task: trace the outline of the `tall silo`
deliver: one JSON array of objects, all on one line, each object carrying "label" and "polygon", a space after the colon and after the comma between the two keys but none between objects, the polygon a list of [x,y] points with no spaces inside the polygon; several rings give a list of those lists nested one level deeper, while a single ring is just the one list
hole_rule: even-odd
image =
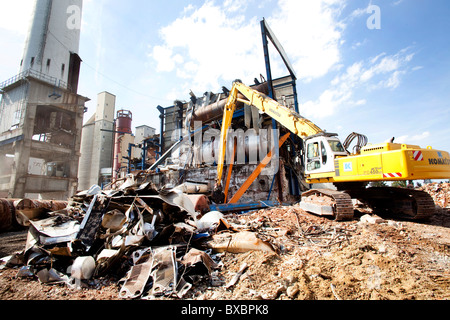
[{"label": "tall silo", "polygon": [[83,126],[81,148],[81,153],[78,177],[80,190],[86,190],[96,184],[100,186],[105,185],[110,179],[112,170],[114,143],[114,123],[116,96],[107,92],[98,93],[97,100],[97,107],[96,112]]},{"label": "tall silo", "polygon": [[90,188],[93,184],[98,184],[98,182],[93,183],[91,178],[94,173],[92,161],[94,150],[93,150],[96,125],[94,115],[83,125],[82,132],[82,136],[80,153],[81,153],[79,162],[78,177],[78,190],[86,190]]}]

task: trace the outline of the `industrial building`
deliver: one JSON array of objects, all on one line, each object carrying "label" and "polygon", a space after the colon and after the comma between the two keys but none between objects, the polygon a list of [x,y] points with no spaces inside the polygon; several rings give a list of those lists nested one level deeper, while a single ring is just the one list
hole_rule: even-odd
[{"label": "industrial building", "polygon": [[98,93],[97,102],[97,107],[96,112],[83,126],[82,132],[81,155],[79,165],[79,184],[78,188],[81,190],[89,189],[92,185],[103,185],[110,182],[112,175],[112,166],[114,138],[114,124],[116,96],[107,92]]},{"label": "industrial building", "polygon": [[63,200],[74,194],[78,188],[78,163],[80,155],[81,134],[85,104],[89,99],[78,94],[78,82],[81,63],[81,59],[78,54],[80,37],[80,28],[69,28],[67,22],[70,17],[66,10],[70,5],[77,6],[81,12],[82,0],[36,0],[33,15],[18,74],[0,84],[2,96],[0,107],[0,161],[6,164],[2,170],[0,178],[0,194],[5,197],[21,198],[27,197]]},{"label": "industrial building", "polygon": [[148,160],[147,152],[149,149],[144,147],[146,141],[153,138],[157,130],[146,125],[142,125],[135,128],[135,135],[132,131],[132,113],[128,110],[120,110],[116,112],[116,96],[108,92],[102,92],[98,94],[96,111],[91,117],[83,126],[82,132],[81,153],[78,178],[79,180],[79,190],[86,190],[95,185],[103,187],[110,184],[114,179],[121,178],[125,176],[131,171],[138,169],[135,163],[141,163],[143,159]]},{"label": "industrial building", "polygon": [[[81,30],[66,27],[68,5],[82,6],[82,1],[68,1],[37,0],[32,24],[26,45],[19,75],[2,84],[3,93],[0,145],[4,161],[11,169],[1,172],[0,189],[4,197],[39,197],[65,200],[79,190],[85,190],[94,185],[105,186],[135,171],[146,170],[151,166],[149,179],[158,186],[175,186],[192,183],[208,193],[213,189],[216,175],[217,140],[205,138],[220,127],[220,120],[229,91],[226,87],[221,93],[209,92],[198,98],[192,92],[189,101],[175,101],[173,106],[159,107],[161,122],[159,140],[155,140],[156,129],[144,125],[136,128],[135,136],[132,131],[133,116],[131,110],[116,110],[116,96],[104,91],[97,96],[97,111],[83,126],[83,116],[86,111],[85,104],[89,99],[77,94],[78,80],[81,60],[77,53]],[[242,202],[297,200],[300,193],[300,176],[290,158],[282,157],[280,170],[275,176],[263,175],[249,189]],[[239,134],[237,140],[244,145],[239,151],[248,161],[236,165],[231,176],[230,195],[250,174],[259,164],[248,157],[256,151],[260,158],[264,157],[273,138],[259,134],[256,140]],[[260,131],[273,127],[271,120],[263,117],[254,107],[240,105],[235,118],[235,129]],[[293,110],[297,108],[295,78],[291,76],[271,81],[276,99]],[[255,87],[262,92],[267,92],[267,81],[261,77],[260,81],[255,79]],[[202,122],[200,147],[193,135],[197,122]],[[285,146],[281,153],[294,153]]]},{"label": "industrial building", "polygon": [[[216,182],[220,129],[224,109],[230,90],[225,87],[221,93],[206,92],[202,97],[196,97],[192,92],[189,101],[175,101],[174,105],[166,108],[159,106],[161,122],[159,148],[160,159],[150,169],[147,179],[159,187],[180,187],[185,193],[212,195]],[[229,200],[258,166],[259,162],[267,155],[273,142],[271,132],[273,124],[271,119],[260,114],[256,108],[240,103],[233,118],[233,129],[235,135],[231,141],[235,140],[238,146],[234,156],[228,151],[229,188],[227,190]],[[297,145],[292,142],[281,147],[279,153],[279,161],[271,163],[276,167],[273,175],[268,171],[264,172],[250,186],[243,197],[235,205],[225,205],[214,207],[224,212],[271,206],[277,203],[298,202],[302,188],[300,167],[295,159],[295,153],[299,151],[294,149]],[[273,80],[274,96],[287,107],[293,110],[298,109],[295,88],[295,79],[291,76]],[[254,89],[267,94],[268,84],[265,79],[255,80]],[[225,203],[223,199],[215,199],[213,194],[211,201],[217,204]],[[233,147],[230,142],[228,148]]]},{"label": "industrial building", "polygon": [[[132,113],[128,110],[120,110],[116,112],[116,96],[107,92],[98,93],[97,102],[97,108],[95,113],[83,126],[81,148],[81,154],[79,166],[79,190],[86,190],[95,184],[103,187],[111,183],[113,179],[124,177],[128,173],[138,168],[132,163],[141,163],[143,156],[143,146],[145,142],[155,136],[156,129],[145,125],[139,126],[135,128],[135,135],[132,131]],[[148,160],[147,152],[149,148],[145,148],[145,153],[144,160]]]},{"label": "industrial building", "polygon": [[[173,313],[213,316],[217,308],[191,306],[191,301],[225,300],[228,315],[229,301],[247,299],[263,301],[252,309],[244,305],[234,305],[232,314],[269,314],[269,300],[336,299],[387,299],[448,298],[448,241],[450,184],[429,185],[422,189],[381,186],[367,187],[371,182],[398,182],[417,179],[450,178],[450,153],[440,150],[390,142],[369,145],[366,136],[354,132],[341,144],[337,134],[325,131],[299,113],[295,74],[284,50],[264,19],[261,23],[266,72],[247,84],[237,78],[220,92],[190,93],[188,100],[175,100],[172,106],[156,106],[160,114],[160,134],[147,125],[138,126],[133,134],[133,112],[117,107],[116,96],[106,91],[98,93],[95,113],[83,124],[88,98],[78,95],[77,90],[81,59],[77,56],[79,32],[64,25],[67,5],[81,6],[82,0],[36,0],[34,15],[19,74],[1,84],[0,127],[0,232],[28,228],[27,232],[15,232],[1,238],[0,247],[0,299],[81,299],[114,300],[112,293],[125,300],[189,300],[188,305]],[[290,75],[272,79],[269,54],[269,39],[281,57]],[[402,223],[384,219],[380,216],[400,218]],[[271,304],[270,313],[280,314]],[[40,280],[37,288],[32,281]]]},{"label": "industrial building", "polygon": [[[364,135],[353,133],[342,144],[336,134],[327,132],[299,114],[296,86],[297,77],[283,48],[265,21],[260,21],[266,70],[266,76],[254,77],[254,84],[245,84],[238,79],[222,88],[222,92],[207,92],[198,97],[191,90],[189,99],[175,101],[171,107],[156,106],[160,114],[160,135],[156,136],[156,129],[143,125],[132,131],[133,114],[130,110],[120,109],[116,112],[116,96],[107,92],[98,93],[96,113],[83,125],[83,116],[87,110],[85,104],[89,99],[77,94],[81,58],[77,55],[81,29],[68,26],[68,6],[75,6],[81,10],[83,0],[36,0],[33,18],[18,75],[0,84],[2,92],[0,130],[0,154],[5,165],[0,170],[0,196],[12,198],[38,198],[64,200],[78,192],[99,184],[104,190],[133,185],[153,186],[158,190],[176,189],[210,202],[209,209],[225,212],[235,212],[296,203],[301,200],[304,209],[322,214],[335,215],[337,219],[352,219],[353,211],[352,197],[376,207],[392,198],[392,190],[365,190],[368,182],[404,180],[445,176],[447,168],[427,168],[427,173],[408,173],[397,166],[397,159],[381,162],[394,164],[384,172],[379,157],[372,152],[398,150],[408,147],[393,143],[365,149],[368,140]],[[399,192],[398,199],[413,207],[410,215],[419,218],[431,215],[434,206],[428,196],[418,193],[407,195]],[[280,55],[289,74],[276,80],[272,78],[269,50],[269,39]],[[334,202],[324,214],[322,206],[312,203],[317,194]],[[435,151],[411,150],[414,161],[423,161],[424,155]],[[359,159],[372,162],[366,166],[378,165],[367,171]],[[440,164],[431,160],[444,154],[431,154],[430,166]],[[353,153],[348,151],[351,144],[358,137]],[[305,201],[309,197],[312,202]]]},{"label": "industrial building", "polygon": [[[147,140],[150,138],[154,137],[156,134],[156,129],[146,125],[144,125],[136,127],[135,138],[135,145],[137,146],[141,145]],[[136,147],[135,146],[134,153],[134,158],[138,158],[136,159],[142,158],[142,148]]]}]

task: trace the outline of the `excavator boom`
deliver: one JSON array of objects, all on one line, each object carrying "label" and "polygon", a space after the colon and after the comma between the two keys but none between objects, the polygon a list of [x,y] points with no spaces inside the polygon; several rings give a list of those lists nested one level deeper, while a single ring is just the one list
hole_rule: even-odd
[{"label": "excavator boom", "polygon": [[[228,133],[236,106],[236,102],[241,102],[249,106],[253,106],[257,108],[262,112],[268,115],[296,135],[302,138],[304,138],[325,132],[309,120],[301,116],[297,113],[273,100],[262,93],[255,90],[247,86],[240,82],[234,82],[226,106],[225,104],[221,133],[220,148],[217,181],[219,185],[223,175],[223,167],[225,159],[226,148]],[[243,95],[245,99],[239,98],[239,94]]]},{"label": "excavator boom", "polygon": [[[217,181],[216,185],[220,191],[227,143],[228,133],[236,106],[237,101],[256,108],[261,112],[269,116],[304,141],[305,181],[310,184],[319,183],[334,183],[341,191],[321,189],[309,191],[303,194],[304,199],[301,204],[309,208],[318,208],[315,212],[332,212],[337,219],[348,219],[352,217],[353,208],[351,198],[359,199],[372,207],[382,210],[396,210],[401,214],[416,219],[429,217],[434,211],[434,204],[428,194],[415,190],[392,188],[365,188],[365,183],[377,181],[383,181],[387,182],[409,180],[450,179],[450,156],[448,152],[435,150],[430,147],[423,149],[417,146],[403,144],[389,143],[365,146],[352,155],[344,149],[336,135],[325,132],[312,122],[274,100],[236,80],[231,91],[224,110],[221,132],[220,149],[217,173]],[[333,204],[324,211],[322,206],[318,206],[313,202],[316,197],[329,198]],[[246,189],[237,192],[242,194]]]}]

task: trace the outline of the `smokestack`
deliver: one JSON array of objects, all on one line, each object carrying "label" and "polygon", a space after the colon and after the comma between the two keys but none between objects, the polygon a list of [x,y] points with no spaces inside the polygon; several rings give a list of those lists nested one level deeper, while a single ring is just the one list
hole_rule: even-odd
[{"label": "smokestack", "polygon": [[76,93],[77,89],[81,60],[79,56],[78,57],[81,25],[82,0],[36,0],[32,15],[32,19],[24,50],[23,58],[20,67],[20,72],[31,70],[41,75],[54,79],[56,85],[63,84],[68,84],[72,91]]}]

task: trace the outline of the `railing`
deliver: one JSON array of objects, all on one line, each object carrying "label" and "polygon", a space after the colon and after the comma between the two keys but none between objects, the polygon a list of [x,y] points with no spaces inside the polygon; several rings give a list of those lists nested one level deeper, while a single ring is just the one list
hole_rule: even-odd
[{"label": "railing", "polygon": [[11,85],[22,80],[23,80],[28,77],[32,77],[39,80],[46,82],[55,86],[55,87],[62,88],[67,90],[71,90],[70,86],[65,82],[56,78],[32,69],[29,69],[1,83],[0,84],[0,90],[2,90],[6,87]]}]

